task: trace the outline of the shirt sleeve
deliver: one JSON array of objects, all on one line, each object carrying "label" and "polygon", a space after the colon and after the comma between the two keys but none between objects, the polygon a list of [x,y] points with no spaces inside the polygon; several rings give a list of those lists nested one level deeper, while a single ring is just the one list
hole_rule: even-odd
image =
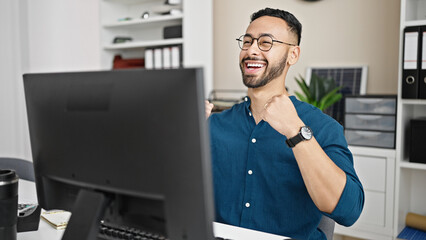
[{"label": "shirt sleeve", "polygon": [[346,226],[350,226],[354,224],[359,217],[362,211],[364,203],[364,193],[361,185],[360,184],[358,179],[354,179],[346,173],[346,184],[338,203],[334,211],[330,214],[323,212],[323,214],[331,218],[341,225]]},{"label": "shirt sleeve", "polygon": [[341,225],[346,226],[350,226],[354,224],[361,214],[364,204],[364,191],[361,183],[357,175],[353,165],[353,158],[352,154],[349,150],[346,140],[343,134],[343,128],[340,124],[336,124],[334,127],[334,134],[328,134],[328,140],[324,141],[329,143],[322,147],[326,153],[335,164],[345,172],[346,176],[346,183],[337,205],[331,214],[323,213],[325,215],[331,218]]}]

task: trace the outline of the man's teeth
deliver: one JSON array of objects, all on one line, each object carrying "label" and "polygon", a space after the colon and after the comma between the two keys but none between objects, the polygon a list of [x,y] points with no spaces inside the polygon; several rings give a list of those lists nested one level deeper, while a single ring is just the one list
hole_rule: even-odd
[{"label": "man's teeth", "polygon": [[249,63],[248,62],[247,67],[251,68],[249,67],[253,67],[260,68],[264,66],[263,64],[255,63]]}]

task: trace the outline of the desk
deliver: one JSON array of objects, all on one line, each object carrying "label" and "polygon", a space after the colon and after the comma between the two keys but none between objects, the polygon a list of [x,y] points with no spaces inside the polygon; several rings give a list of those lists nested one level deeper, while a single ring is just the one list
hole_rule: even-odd
[{"label": "desk", "polygon": [[[225,237],[230,239],[237,240],[280,240],[289,239],[289,238],[257,231],[252,230],[214,222],[213,224],[213,228],[215,236]],[[40,220],[39,228],[38,231],[27,232],[19,233],[17,235],[17,240],[60,240],[65,230],[56,230],[43,220]],[[19,202],[26,203],[37,203],[35,184],[31,182],[23,180],[19,180],[19,189],[18,194]]]},{"label": "desk", "polygon": [[56,230],[43,220],[40,220],[39,229],[38,231],[25,232],[19,233],[17,235],[17,240],[59,240],[61,239],[64,232],[64,230]]},{"label": "desk", "polygon": [[[17,234],[17,240],[60,240],[63,234],[64,230],[57,230],[52,227],[46,222],[40,219],[39,229],[38,231],[24,232]],[[37,197],[36,190],[34,182],[32,182],[20,179],[18,189],[18,203],[37,203]]]}]

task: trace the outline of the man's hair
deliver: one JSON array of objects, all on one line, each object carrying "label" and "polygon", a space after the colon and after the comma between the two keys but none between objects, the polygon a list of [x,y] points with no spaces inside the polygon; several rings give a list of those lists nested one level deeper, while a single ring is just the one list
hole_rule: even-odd
[{"label": "man's hair", "polygon": [[265,8],[256,12],[251,15],[251,21],[250,23],[259,18],[263,16],[268,16],[277,17],[282,19],[286,22],[289,27],[289,31],[296,35],[297,37],[297,45],[299,45],[301,40],[301,36],[302,26],[301,24],[294,15],[286,11],[278,9]]}]

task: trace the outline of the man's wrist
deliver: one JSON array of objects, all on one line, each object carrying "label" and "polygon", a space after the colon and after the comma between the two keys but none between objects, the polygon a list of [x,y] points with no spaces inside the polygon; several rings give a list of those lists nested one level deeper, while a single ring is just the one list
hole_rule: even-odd
[{"label": "man's wrist", "polygon": [[297,135],[298,133],[299,135],[300,129],[300,128],[304,126],[305,125],[301,125],[301,126],[295,128],[291,128],[291,131],[288,132],[287,135],[285,135],[288,139],[293,137]]},{"label": "man's wrist", "polygon": [[310,127],[306,126],[302,126],[299,131],[295,136],[288,138],[287,137],[286,143],[288,147],[292,148],[296,146],[299,143],[303,141],[307,141],[311,139],[313,135],[313,133]]},{"label": "man's wrist", "polygon": [[305,126],[306,125],[302,122],[301,122],[294,124],[286,130],[288,131],[283,134],[284,135],[288,138],[291,138],[297,135],[300,131],[301,127]]}]

